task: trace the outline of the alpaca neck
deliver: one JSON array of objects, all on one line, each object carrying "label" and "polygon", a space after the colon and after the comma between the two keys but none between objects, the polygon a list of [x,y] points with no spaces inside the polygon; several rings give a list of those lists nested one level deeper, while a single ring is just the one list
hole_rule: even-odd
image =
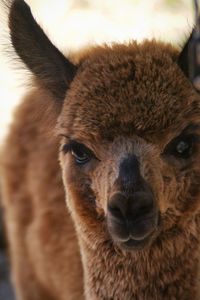
[{"label": "alpaca neck", "polygon": [[153,243],[149,249],[146,249],[129,252],[121,251],[117,251],[111,242],[105,242],[96,246],[91,245],[84,240],[80,240],[82,254],[85,279],[85,291],[87,300],[94,300],[113,299],[118,300],[122,299],[129,300],[139,299],[144,300],[167,299],[196,299],[198,264],[198,257],[199,243],[195,236],[190,233],[182,231],[177,233],[173,232],[168,236],[163,234],[162,240],[158,239]]}]

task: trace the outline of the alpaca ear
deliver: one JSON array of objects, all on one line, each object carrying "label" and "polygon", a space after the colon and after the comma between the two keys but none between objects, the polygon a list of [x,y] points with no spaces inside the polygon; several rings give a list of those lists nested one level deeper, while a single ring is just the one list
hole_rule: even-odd
[{"label": "alpaca ear", "polygon": [[189,37],[180,53],[178,59],[178,64],[182,70],[185,75],[189,78],[190,69],[190,65],[189,65],[191,62],[189,60],[190,53],[192,40],[193,34],[193,32],[192,32]]},{"label": "alpaca ear", "polygon": [[189,78],[193,85],[195,89],[199,92],[200,92],[200,37],[198,32],[194,29],[188,39],[179,56],[178,60],[178,64],[186,76],[188,78]]},{"label": "alpaca ear", "polygon": [[11,40],[13,46],[16,52],[28,68],[35,76],[38,83],[43,87],[47,89],[58,99],[63,99],[69,85],[76,73],[77,67],[68,60],[65,57],[51,42],[37,23],[33,17],[29,6],[22,0],[15,0],[11,2],[9,14],[9,24]]}]

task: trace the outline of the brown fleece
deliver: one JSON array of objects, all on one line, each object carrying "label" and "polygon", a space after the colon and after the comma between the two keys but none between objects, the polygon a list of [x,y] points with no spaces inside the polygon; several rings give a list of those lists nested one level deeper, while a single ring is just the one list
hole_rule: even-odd
[{"label": "brown fleece", "polygon": [[[200,99],[176,63],[177,53],[171,46],[153,41],[141,44],[119,45],[95,48],[82,58],[78,72],[72,83],[64,101],[61,113],[60,106],[47,91],[37,88],[32,90],[18,109],[4,148],[2,165],[3,179],[3,197],[12,267],[12,276],[18,300],[62,300],[66,299],[113,300],[199,299],[197,295],[200,229],[200,189],[199,185],[200,169],[199,142],[195,144],[195,151],[191,158],[185,161],[163,153],[172,139],[176,137],[189,125],[193,124],[191,131],[197,135],[200,134]],[[160,213],[160,223],[151,241],[143,248],[130,251],[126,251],[113,241],[108,232],[106,223],[107,203],[112,191],[113,184],[118,175],[119,161],[128,153],[135,153],[140,160],[141,172],[155,194]],[[96,157],[84,166],[77,165],[73,153],[63,151],[63,146],[70,140],[75,140],[85,145],[93,151]],[[59,152],[65,190],[64,192],[58,158]]]},{"label": "brown fleece", "polygon": [[[19,107],[17,111],[2,153],[1,171],[3,176],[2,187],[2,195],[12,268],[12,277],[18,300],[164,300],[200,300],[199,244],[200,237],[200,97],[195,91],[187,78],[188,72],[188,50],[190,39],[180,54],[171,46],[154,41],[146,41],[141,44],[133,42],[128,45],[117,45],[93,48],[74,58],[75,65],[54,46],[34,19],[28,5],[22,0],[13,0],[10,5],[9,22],[11,42],[17,54],[34,76],[33,84],[35,88],[31,90]],[[159,212],[157,221],[146,241],[139,246],[127,249],[122,240],[116,238],[109,229],[109,201],[116,192],[123,193],[119,178],[121,162],[128,157],[136,157],[138,164],[138,172],[153,196],[155,211]],[[134,192],[131,198],[135,205],[141,198],[134,199]],[[130,187],[129,181],[129,195],[137,186]],[[181,155],[178,151],[186,146],[186,150]],[[80,165],[81,159],[87,157],[86,161]]]}]

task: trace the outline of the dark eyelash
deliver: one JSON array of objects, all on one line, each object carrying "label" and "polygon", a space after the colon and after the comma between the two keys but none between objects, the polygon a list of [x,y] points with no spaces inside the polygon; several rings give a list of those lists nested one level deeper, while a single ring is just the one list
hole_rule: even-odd
[{"label": "dark eyelash", "polygon": [[72,140],[68,143],[64,145],[63,144],[62,150],[64,153],[65,154],[70,151],[72,151],[76,152],[80,150],[80,149],[89,155],[95,157],[94,153],[83,144],[77,142]]},{"label": "dark eyelash", "polygon": [[75,141],[71,141],[68,143],[63,145],[62,150],[65,154],[70,151],[75,150],[79,147],[84,147],[84,145],[76,142]]},{"label": "dark eyelash", "polygon": [[71,144],[64,144],[61,150],[64,154],[65,154],[70,151],[72,150],[72,148]]}]

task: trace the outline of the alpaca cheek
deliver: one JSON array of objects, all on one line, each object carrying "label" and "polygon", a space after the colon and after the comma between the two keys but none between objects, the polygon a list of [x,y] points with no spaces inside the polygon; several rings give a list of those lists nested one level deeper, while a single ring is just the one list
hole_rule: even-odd
[{"label": "alpaca cheek", "polygon": [[149,185],[150,186],[155,198],[155,205],[157,205],[160,212],[163,213],[167,210],[168,205],[167,198],[167,193],[168,191],[165,185],[162,174],[162,166],[158,158],[155,162],[147,156],[142,159],[141,160],[141,173],[143,177]]},{"label": "alpaca cheek", "polygon": [[169,179],[169,177],[163,176],[162,185],[162,189],[160,189],[159,194],[159,203],[160,211],[163,215],[169,209],[174,209],[175,207],[175,200],[177,197],[176,188],[177,190],[177,184],[173,177]]},{"label": "alpaca cheek", "polygon": [[95,210],[95,197],[93,192],[91,188],[90,189],[91,183],[90,178],[82,171],[81,171],[79,167],[74,165],[73,161],[68,157],[61,159],[62,173],[63,181],[66,193],[66,202],[71,212],[75,211],[73,213],[82,215],[80,214],[86,215]]},{"label": "alpaca cheek", "polygon": [[[75,185],[72,184],[70,185],[66,183],[67,199],[67,204],[70,210],[72,218],[80,239],[84,236],[84,242],[89,245],[90,248],[94,246],[96,242],[97,236],[101,239],[99,241],[109,238],[106,235],[104,223],[104,215],[102,210],[96,206],[94,199],[94,194],[91,189],[87,190],[83,193],[83,190],[78,189]],[[92,234],[91,232],[91,228],[93,228]]]},{"label": "alpaca cheek", "polygon": [[179,215],[183,213],[189,216],[199,209],[200,205],[200,194],[199,179],[199,175],[196,173],[193,177],[192,175],[186,176],[182,176],[182,179],[177,177],[173,177],[169,182],[168,179],[164,178],[164,184],[165,188],[164,189],[165,199],[163,208],[164,208],[163,212],[166,212],[167,209],[171,209],[171,208]]},{"label": "alpaca cheek", "polygon": [[102,165],[102,167],[97,169],[95,173],[92,178],[92,183],[91,187],[94,192],[96,199],[96,204],[97,208],[104,212],[104,215],[106,215],[107,209],[108,200],[111,194],[112,189],[115,181],[116,180],[118,171],[116,167],[116,163],[112,162]]},{"label": "alpaca cheek", "polygon": [[185,214],[190,215],[197,211],[198,210],[200,210],[200,192],[199,179],[199,175],[197,174],[193,177],[193,179],[191,175],[191,180],[184,180],[187,182],[183,182],[182,185],[179,186],[178,190],[182,192],[179,192],[176,203],[176,209],[180,212]]}]

